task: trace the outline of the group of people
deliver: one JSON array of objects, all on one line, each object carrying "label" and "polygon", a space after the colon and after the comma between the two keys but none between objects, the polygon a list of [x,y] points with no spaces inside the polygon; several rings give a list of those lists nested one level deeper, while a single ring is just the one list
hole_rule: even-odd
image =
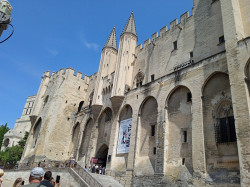
[{"label": "group of people", "polygon": [[[29,184],[24,185],[24,180],[21,178],[17,178],[14,183],[12,187],[21,187],[19,186],[28,187],[61,187],[61,185],[59,181],[55,181],[53,177],[52,178],[52,173],[53,172],[49,171],[44,172],[43,168],[39,167],[36,167],[32,169],[29,176]],[[0,187],[2,187],[2,180],[1,178],[4,174],[3,170],[0,169]]]},{"label": "group of people", "polygon": [[89,167],[89,171],[91,171],[91,173],[102,174],[100,175],[105,175],[105,168],[106,170],[105,166],[100,165],[96,164],[91,165],[93,166],[90,165]]}]

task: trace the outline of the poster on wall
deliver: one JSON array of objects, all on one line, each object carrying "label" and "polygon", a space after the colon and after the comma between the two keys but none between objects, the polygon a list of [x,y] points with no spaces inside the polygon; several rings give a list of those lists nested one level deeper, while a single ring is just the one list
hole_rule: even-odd
[{"label": "poster on wall", "polygon": [[131,132],[132,122],[132,118],[131,118],[129,119],[128,119],[121,121],[120,122],[119,136],[118,141],[117,154],[128,153],[129,151],[130,138]]}]

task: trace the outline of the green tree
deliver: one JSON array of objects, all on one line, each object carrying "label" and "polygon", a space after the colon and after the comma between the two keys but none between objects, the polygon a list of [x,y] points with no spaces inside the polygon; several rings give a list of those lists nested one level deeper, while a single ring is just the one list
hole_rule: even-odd
[{"label": "green tree", "polygon": [[29,134],[29,132],[25,132],[25,134],[24,138],[19,141],[17,146],[8,147],[3,151],[0,152],[0,161],[1,165],[3,165],[8,168],[13,168],[21,158],[26,142]]},{"label": "green tree", "polygon": [[7,122],[5,125],[1,125],[0,128],[0,146],[2,146],[2,143],[4,138],[4,134],[10,130],[7,126]]},{"label": "green tree", "polygon": [[29,134],[30,133],[26,131],[25,134],[24,138],[18,142],[18,145],[22,147],[24,150],[24,148],[26,144],[27,139]]},{"label": "green tree", "polygon": [[6,165],[13,166],[18,163],[16,162],[19,161],[21,158],[23,152],[23,148],[22,147],[18,145],[18,146],[7,147],[4,151],[0,152],[0,160],[3,165],[6,166]]}]

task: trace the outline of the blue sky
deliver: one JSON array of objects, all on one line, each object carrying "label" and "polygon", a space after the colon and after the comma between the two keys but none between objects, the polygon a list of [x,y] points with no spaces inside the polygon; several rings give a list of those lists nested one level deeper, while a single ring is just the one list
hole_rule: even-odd
[{"label": "blue sky", "polygon": [[[20,117],[27,97],[37,93],[43,72],[49,70],[53,72],[63,68],[71,67],[85,74],[90,75],[97,72],[101,55],[101,51],[113,27],[116,27],[117,40],[119,43],[119,37],[132,11],[134,12],[136,28],[138,36],[138,44],[142,43],[149,38],[155,32],[160,30],[163,26],[167,25],[176,18],[180,19],[180,15],[187,11],[191,12],[194,0],[89,0],[9,0],[13,8],[12,16],[15,29],[14,36],[4,43],[0,44],[0,125],[7,123],[10,128],[13,128],[16,119]],[[1,41],[11,32],[10,27],[0,38]]]}]

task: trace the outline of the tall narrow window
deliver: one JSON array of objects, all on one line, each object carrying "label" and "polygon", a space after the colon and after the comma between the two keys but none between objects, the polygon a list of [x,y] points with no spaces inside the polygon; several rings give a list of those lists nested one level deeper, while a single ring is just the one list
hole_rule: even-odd
[{"label": "tall narrow window", "polygon": [[156,147],[154,147],[153,152],[154,155],[156,155]]},{"label": "tall narrow window", "polygon": [[151,128],[151,136],[155,136],[155,125],[152,125]]},{"label": "tall narrow window", "polygon": [[191,92],[188,92],[187,95],[187,102],[191,102],[192,100],[192,96]]},{"label": "tall narrow window", "polygon": [[187,142],[187,131],[183,131],[183,142]]},{"label": "tall narrow window", "polygon": [[190,59],[194,58],[193,57],[193,52],[190,52]]},{"label": "tall narrow window", "polygon": [[182,158],[182,165],[185,165],[185,158]]},{"label": "tall narrow window", "polygon": [[177,41],[174,41],[173,44],[173,49],[176,50],[177,48]]},{"label": "tall narrow window", "polygon": [[152,74],[151,77],[151,81],[154,81],[154,74]]},{"label": "tall narrow window", "polygon": [[224,35],[222,36],[220,36],[219,39],[219,44],[225,43]]}]

